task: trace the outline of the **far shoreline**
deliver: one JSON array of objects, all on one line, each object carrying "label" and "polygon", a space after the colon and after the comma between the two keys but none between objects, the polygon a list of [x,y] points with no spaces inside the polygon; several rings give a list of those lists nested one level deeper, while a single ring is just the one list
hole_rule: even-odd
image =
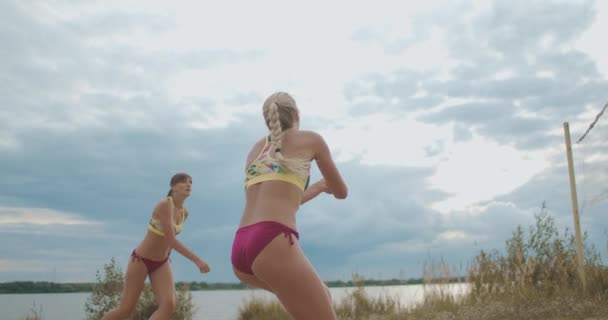
[{"label": "far shoreline", "polygon": [[[9,282],[0,282],[0,295],[5,294],[30,294],[59,293],[81,293],[92,292],[93,288],[97,283],[93,282],[58,282],[36,281],[13,281]],[[343,281],[339,280],[323,281],[329,288],[354,287],[361,286],[367,287],[384,286],[398,286],[428,284],[433,283],[421,278],[404,280],[397,279],[381,280],[370,279],[357,281]],[[174,284],[178,287],[184,285],[189,286],[189,291],[209,291],[232,290],[250,290],[253,289],[241,283],[225,283],[219,282],[215,283],[178,281]],[[465,282],[463,277],[455,277],[448,280],[442,279],[441,283],[461,283]]]}]

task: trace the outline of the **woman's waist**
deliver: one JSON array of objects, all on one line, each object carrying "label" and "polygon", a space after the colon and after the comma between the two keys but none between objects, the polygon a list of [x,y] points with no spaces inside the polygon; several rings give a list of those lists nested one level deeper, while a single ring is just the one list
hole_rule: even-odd
[{"label": "woman's waist", "polygon": [[170,254],[171,248],[166,242],[165,239],[159,236],[148,230],[144,239],[135,249],[138,255],[149,259],[156,260],[161,260],[165,258]]},{"label": "woman's waist", "polygon": [[238,227],[240,228],[266,221],[270,221],[279,223],[296,230],[296,221],[295,216],[296,210],[288,211],[276,211],[276,209],[272,210],[260,211],[256,210],[246,211],[245,212]]}]

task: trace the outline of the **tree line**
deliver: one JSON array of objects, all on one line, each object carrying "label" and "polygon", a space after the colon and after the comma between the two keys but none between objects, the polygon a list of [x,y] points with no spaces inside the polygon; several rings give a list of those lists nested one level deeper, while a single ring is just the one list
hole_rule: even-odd
[{"label": "tree line", "polygon": [[[16,281],[0,283],[0,294],[14,294],[37,293],[64,293],[87,292],[91,292],[96,283],[92,282],[72,283],[60,283],[41,281]],[[401,285],[421,284],[425,281],[420,277],[419,279],[400,279],[378,280],[371,279],[342,281],[343,280],[326,281],[327,287],[352,287],[361,284],[365,286],[378,286]],[[245,289],[246,285],[239,283],[218,283],[194,282],[176,282],[176,287],[187,285],[191,291],[213,290]],[[454,281],[459,280],[455,277]]]}]

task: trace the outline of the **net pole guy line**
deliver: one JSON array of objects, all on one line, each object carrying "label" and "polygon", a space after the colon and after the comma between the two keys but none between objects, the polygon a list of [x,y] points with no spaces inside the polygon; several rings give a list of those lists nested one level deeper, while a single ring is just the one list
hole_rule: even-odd
[{"label": "net pole guy line", "polygon": [[586,291],[586,277],[584,269],[583,248],[581,233],[580,228],[580,224],[577,195],[576,190],[576,185],[574,171],[572,152],[570,131],[568,121],[563,123],[564,130],[569,176],[572,206],[574,222],[575,236],[577,251],[578,272],[582,285],[583,291]]},{"label": "net pole guy line", "polygon": [[576,143],[580,143],[587,135],[590,131],[595,125],[599,119],[603,114],[608,107],[608,103],[606,103],[601,111],[596,115],[595,119],[590,125],[584,134],[580,137]]}]

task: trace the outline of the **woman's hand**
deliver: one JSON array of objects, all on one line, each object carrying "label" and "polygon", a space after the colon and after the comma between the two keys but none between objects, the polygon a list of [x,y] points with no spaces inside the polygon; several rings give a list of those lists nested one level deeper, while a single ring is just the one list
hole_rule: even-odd
[{"label": "woman's hand", "polygon": [[301,200],[301,204],[303,204],[313,199],[322,193],[332,194],[332,191],[328,186],[324,178],[321,178],[320,180],[314,183],[307,188],[304,192]]},{"label": "woman's hand", "polygon": [[195,263],[199,269],[201,273],[207,273],[210,271],[210,267],[209,266],[206,262],[201,259],[197,259],[195,262]]},{"label": "woman's hand", "polygon": [[322,178],[320,180],[313,184],[313,185],[315,188],[319,188],[321,194],[323,192],[328,194],[332,194],[332,192],[327,185],[325,180],[326,179]]}]

